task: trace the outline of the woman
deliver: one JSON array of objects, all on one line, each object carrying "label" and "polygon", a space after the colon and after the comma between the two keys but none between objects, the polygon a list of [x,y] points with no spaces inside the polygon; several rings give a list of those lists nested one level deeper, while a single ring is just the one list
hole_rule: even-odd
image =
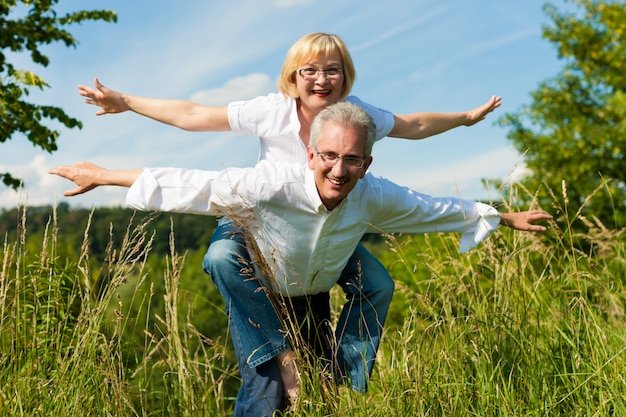
[{"label": "woman", "polygon": [[[95,89],[79,85],[79,94],[86,97],[86,102],[102,107],[96,114],[118,113],[130,110],[158,121],[190,131],[232,131],[237,134],[258,136],[260,140],[260,159],[291,161],[304,164],[307,160],[306,147],[309,143],[310,127],[315,116],[325,107],[342,100],[350,101],[364,108],[373,118],[377,127],[377,140],[387,136],[411,139],[422,139],[462,125],[470,126],[484,119],[488,113],[500,106],[500,97],[493,97],[483,105],[468,112],[452,113],[418,113],[395,115],[365,103],[353,96],[348,96],[355,78],[355,70],[346,46],[337,35],[313,33],[304,36],[290,48],[283,65],[279,82],[280,93],[232,103],[224,107],[204,106],[186,101],[145,98],[122,94],[105,87],[95,78]],[[280,326],[280,321],[264,293],[259,290],[259,283],[242,273],[250,259],[245,246],[244,234],[225,217],[219,223],[204,259],[203,268],[210,275],[226,301],[233,339],[242,375],[242,384],[235,408],[235,414],[250,412],[260,416],[279,408],[297,387],[290,364],[283,360],[290,347]],[[366,390],[394,286],[391,278],[383,266],[360,244],[344,271],[340,283],[347,296],[337,327],[339,377],[352,384],[352,388],[362,393]]]}]

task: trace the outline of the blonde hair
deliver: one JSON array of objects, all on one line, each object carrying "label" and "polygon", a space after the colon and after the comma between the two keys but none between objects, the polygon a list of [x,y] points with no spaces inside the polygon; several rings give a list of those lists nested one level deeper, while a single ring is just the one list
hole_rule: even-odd
[{"label": "blonde hair", "polygon": [[302,37],[291,46],[287,54],[281,70],[278,86],[280,92],[290,97],[297,98],[298,94],[296,87],[295,77],[297,69],[308,60],[316,59],[321,56],[325,56],[338,52],[341,58],[343,70],[343,83],[340,100],[345,99],[350,92],[356,76],[352,59],[345,44],[337,35],[315,32],[306,35]]}]

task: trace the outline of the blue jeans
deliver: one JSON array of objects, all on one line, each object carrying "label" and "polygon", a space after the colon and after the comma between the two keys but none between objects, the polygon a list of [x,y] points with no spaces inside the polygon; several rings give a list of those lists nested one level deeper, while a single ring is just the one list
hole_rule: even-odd
[{"label": "blue jeans", "polygon": [[[234,417],[243,417],[272,416],[274,411],[286,409],[287,404],[283,395],[282,383],[276,360],[268,360],[254,367],[248,365],[247,357],[243,350],[243,344],[238,327],[231,325],[231,335],[239,365],[242,382],[235,405]],[[319,299],[315,302],[302,298],[287,300],[287,305],[291,306],[290,319],[299,324],[299,342],[306,343],[307,352],[316,357],[305,357],[327,369],[332,369],[332,352],[334,348],[330,326],[330,310],[328,292],[315,296]]]},{"label": "blue jeans", "polygon": [[[203,261],[203,269],[208,273],[225,300],[231,328],[231,333],[242,375],[242,384],[235,408],[235,416],[245,416],[245,412],[238,413],[238,407],[254,402],[253,407],[272,403],[269,408],[282,404],[282,387],[276,369],[270,371],[275,362],[272,358],[290,347],[278,317],[264,291],[262,283],[255,278],[242,233],[228,218],[222,218],[219,223]],[[335,333],[338,346],[337,357],[339,372],[338,378],[347,383],[357,392],[365,392],[371,374],[383,327],[394,290],[394,283],[385,268],[360,244],[350,259],[338,282],[346,294],[346,298]],[[254,415],[263,415],[260,410]]]}]

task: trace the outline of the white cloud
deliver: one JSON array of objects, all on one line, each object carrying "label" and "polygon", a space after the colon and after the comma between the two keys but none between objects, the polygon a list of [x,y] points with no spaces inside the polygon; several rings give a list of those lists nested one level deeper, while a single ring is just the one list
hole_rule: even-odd
[{"label": "white cloud", "polygon": [[51,205],[63,201],[75,206],[89,207],[96,206],[123,206],[126,189],[119,187],[102,187],[95,191],[75,197],[67,198],[62,195],[64,191],[74,188],[74,184],[67,180],[48,173],[48,169],[53,165],[50,160],[51,156],[37,155],[26,164],[18,166],[0,164],[0,172],[9,171],[15,176],[24,179],[24,187],[17,192],[7,187],[0,187],[0,208],[8,209],[20,206],[36,206]]},{"label": "white cloud", "polygon": [[261,73],[254,73],[246,76],[234,78],[228,81],[222,86],[213,89],[198,91],[191,96],[191,100],[198,103],[206,105],[224,105],[233,101],[250,99],[254,97],[267,94],[276,89],[269,76]]},{"label": "white cloud", "polygon": [[373,174],[385,177],[397,183],[427,194],[438,196],[458,196],[468,199],[479,199],[495,197],[486,190],[482,184],[482,179],[500,179],[509,184],[517,180],[527,171],[520,155],[511,147],[506,146],[474,155],[468,155],[460,160],[455,159],[440,164],[430,161],[416,162],[413,167],[403,164],[394,168],[388,165],[376,166]]},{"label": "white cloud", "polygon": [[38,205],[45,204],[49,199],[49,194],[45,192],[50,186],[51,182],[47,170],[47,164],[45,156],[41,155],[36,155],[30,162],[25,165],[0,165],[0,171],[4,172],[6,171],[11,172],[14,177],[22,178],[26,186],[24,190],[17,191],[7,188],[2,187],[0,195],[1,207],[15,207],[18,202],[23,202],[27,201],[30,205]]}]

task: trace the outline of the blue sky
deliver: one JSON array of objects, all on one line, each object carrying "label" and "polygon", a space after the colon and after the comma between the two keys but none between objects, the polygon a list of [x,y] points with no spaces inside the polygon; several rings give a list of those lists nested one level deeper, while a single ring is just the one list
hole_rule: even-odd
[{"label": "blue sky", "polygon": [[[355,62],[357,77],[352,93],[370,103],[399,114],[417,111],[462,111],[478,106],[494,94],[503,96],[502,106],[479,125],[459,128],[422,141],[384,139],[375,146],[371,172],[432,195],[457,195],[469,199],[497,197],[483,188],[481,178],[511,178],[523,170],[523,160],[506,138],[507,130],[494,124],[506,112],[515,112],[530,102],[530,94],[540,82],[557,74],[564,64],[558,60],[555,46],[541,38],[542,25],[549,23],[541,0],[411,0],[344,0],[332,2],[305,0],[243,0],[215,1],[127,0],[60,2],[58,11],[107,8],[118,12],[118,23],[88,22],[69,28],[80,44],[73,50],[57,44],[43,49],[52,61],[48,68],[35,67],[24,54],[8,58],[17,66],[36,71],[52,88],[30,94],[33,101],[57,105],[84,123],[83,130],[61,130],[57,151],[51,155],[32,146],[25,138],[17,136],[1,145],[0,172],[9,171],[26,179],[26,188],[19,194],[6,189],[0,189],[0,207],[13,207],[17,204],[38,205],[66,201],[75,206],[123,205],[125,190],[111,187],[68,199],[61,194],[72,186],[68,181],[46,174],[52,166],[86,160],[111,168],[140,168],[146,166],[171,166],[208,169],[254,165],[259,147],[256,138],[235,136],[230,133],[188,133],[132,113],[95,117],[96,108],[85,104],[77,92],[77,84],[91,84],[95,75],[109,88],[136,95],[193,100],[207,104],[219,105],[276,91],[276,79],[288,47],[302,35],[316,31],[336,33],[346,42]],[[561,0],[551,2],[561,9],[567,5]]]}]

